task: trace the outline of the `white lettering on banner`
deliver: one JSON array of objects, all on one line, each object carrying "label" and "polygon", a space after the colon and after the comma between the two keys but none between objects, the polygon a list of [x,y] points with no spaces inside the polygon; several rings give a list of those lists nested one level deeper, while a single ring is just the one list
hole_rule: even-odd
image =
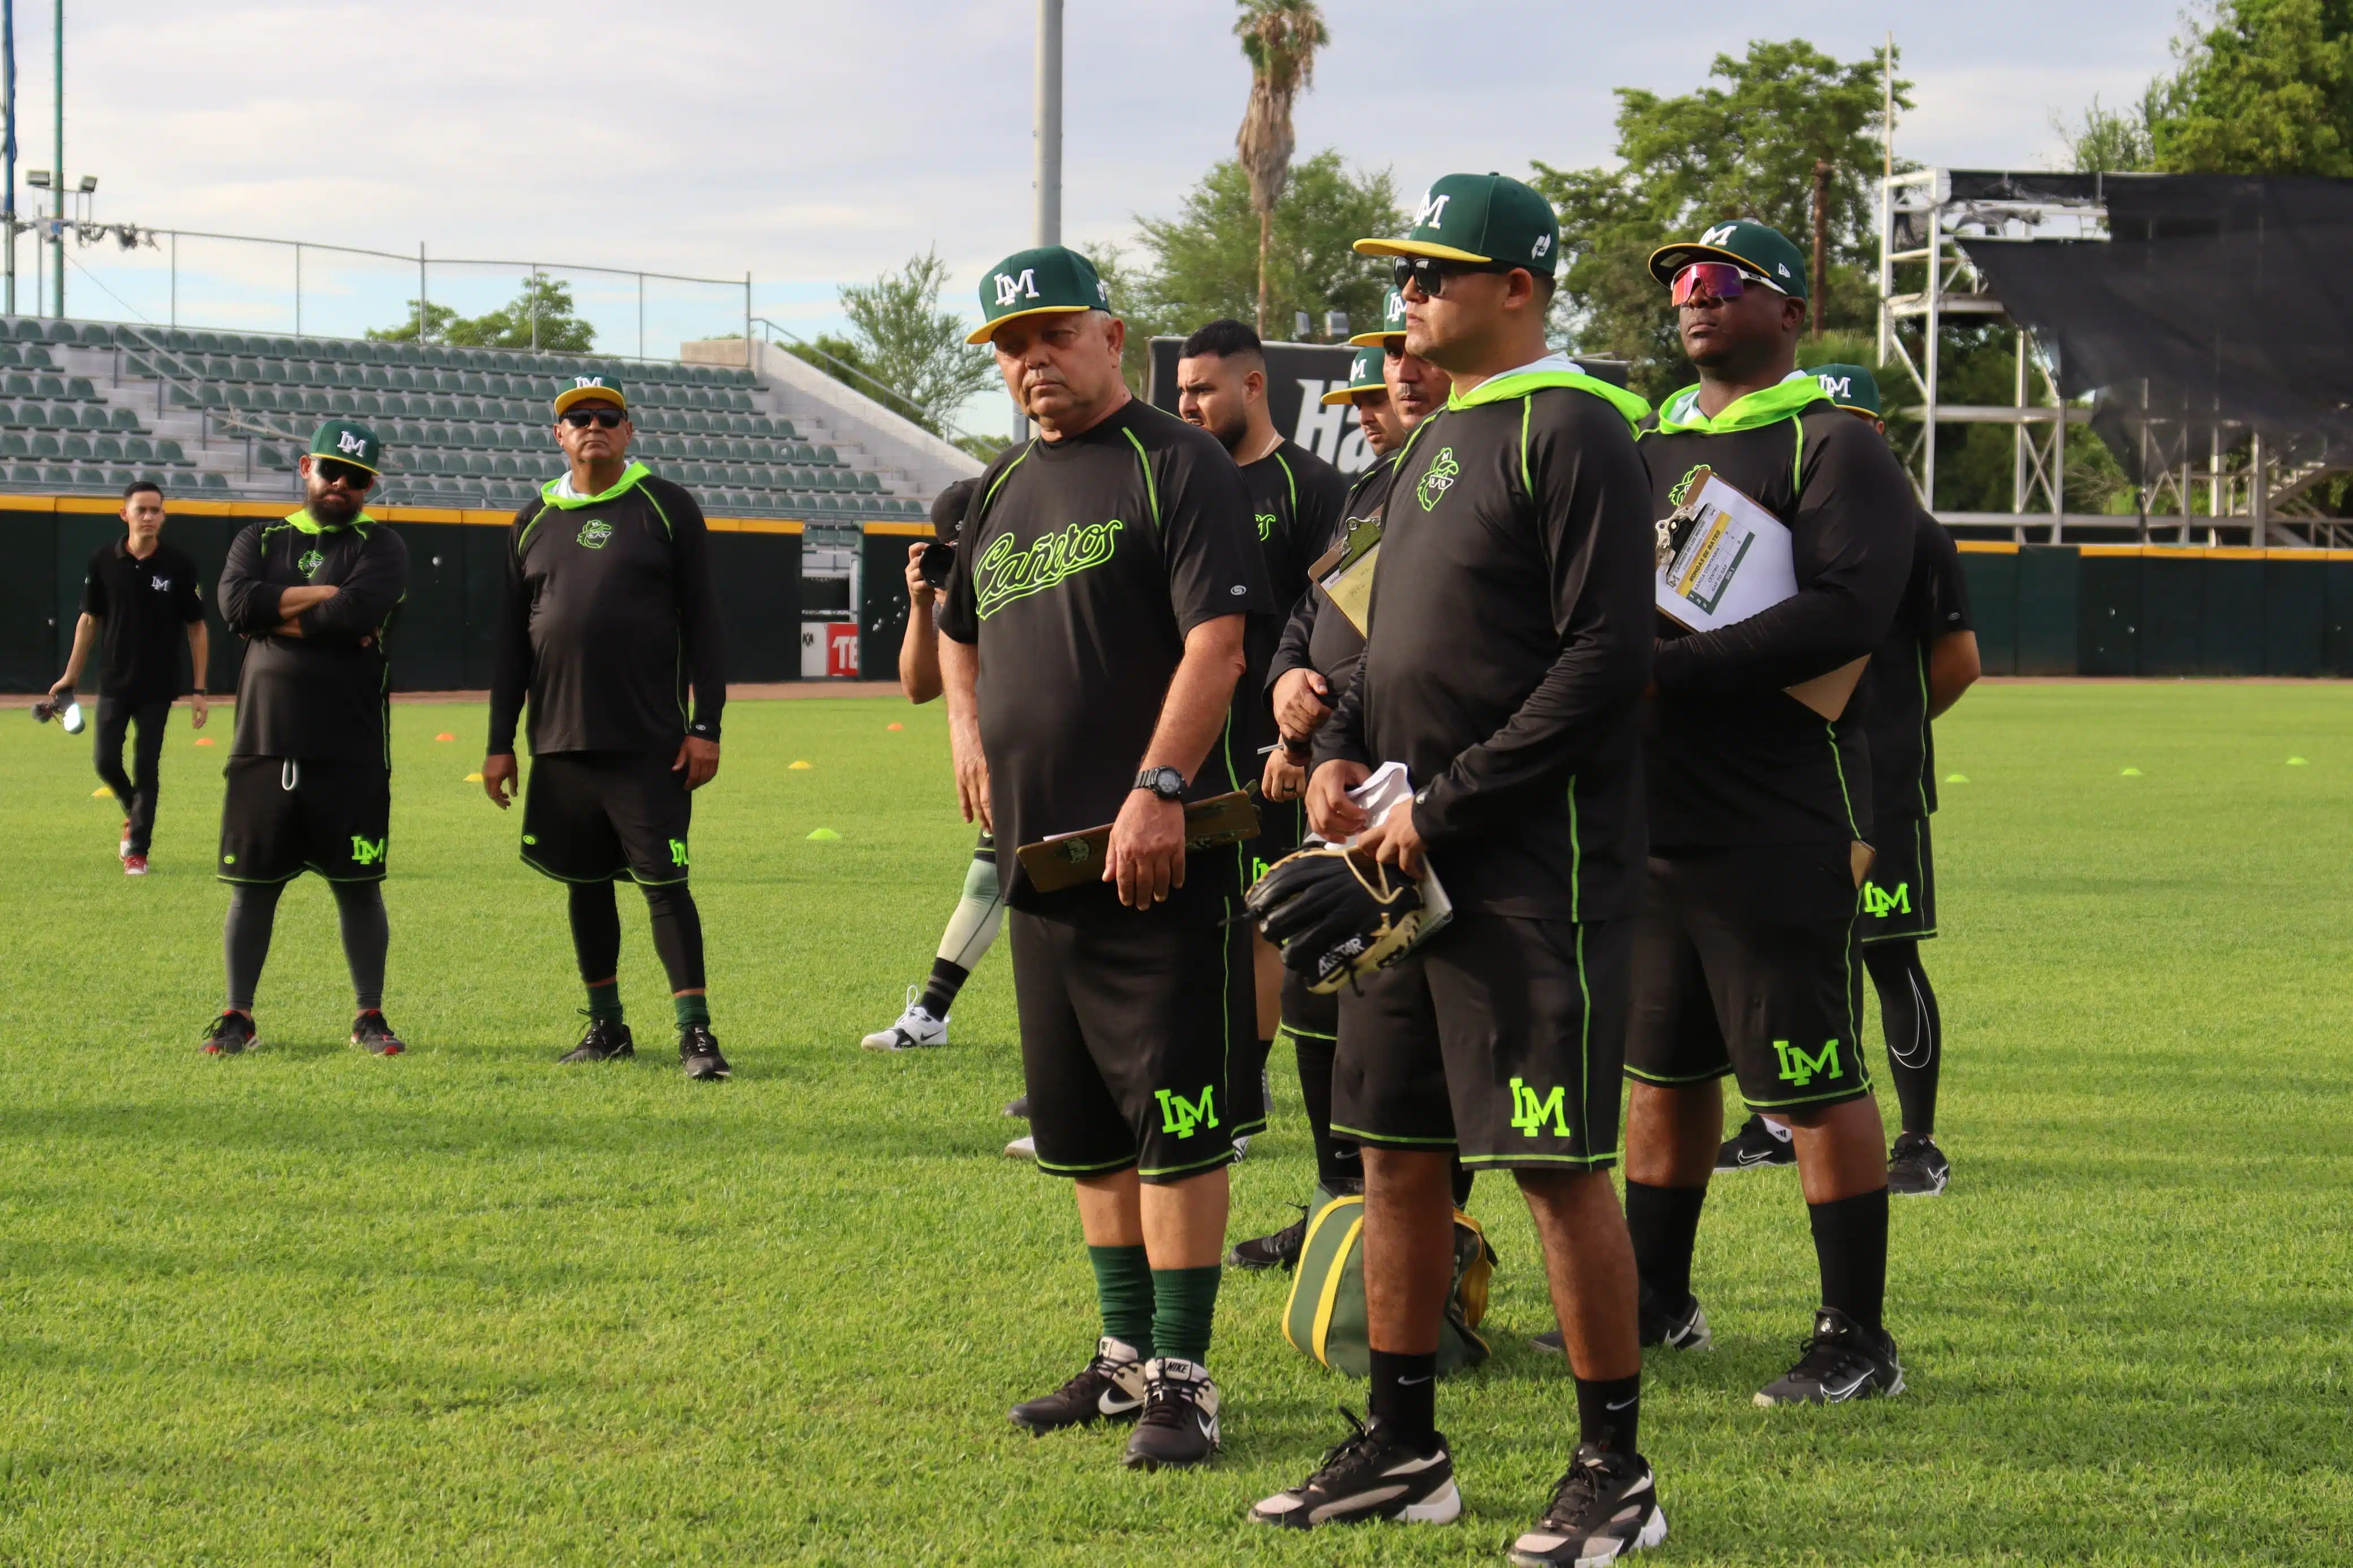
[{"label": "white lettering on banner", "polygon": [[1335,467],[1352,478],[1370,468],[1375,459],[1365,433],[1360,426],[1349,432],[1345,440],[1338,444],[1337,454],[1332,460]]},{"label": "white lettering on banner", "polygon": [[1335,460],[1326,447],[1336,453],[1354,417],[1353,408],[1345,404],[1324,406],[1320,401],[1330,382],[1301,377],[1297,382],[1301,394],[1300,415],[1293,439],[1316,456],[1329,461]]}]

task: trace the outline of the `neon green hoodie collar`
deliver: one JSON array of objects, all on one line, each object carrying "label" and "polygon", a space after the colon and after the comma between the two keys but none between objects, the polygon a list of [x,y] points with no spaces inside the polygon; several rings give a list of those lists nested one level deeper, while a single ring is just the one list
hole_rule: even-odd
[{"label": "neon green hoodie collar", "polygon": [[355,514],[349,523],[338,525],[324,524],[312,517],[306,507],[288,516],[284,521],[299,531],[313,535],[342,531],[347,527],[363,531],[375,524],[375,521],[364,511]]},{"label": "neon green hoodie collar", "polygon": [[560,509],[570,510],[607,501],[618,497],[650,475],[650,471],[643,463],[631,460],[617,481],[605,491],[592,496],[565,496],[557,493],[566,475],[545,481],[540,489],[543,500]]},{"label": "neon green hoodie collar", "polygon": [[1817,379],[1810,373],[1799,370],[1775,385],[1753,392],[1734,401],[1712,419],[1700,413],[1696,403],[1701,388],[1695,384],[1672,395],[1658,409],[1658,430],[1662,433],[1722,434],[1760,427],[1791,418],[1817,401],[1830,401]]},{"label": "neon green hoodie collar", "polygon": [[1517,398],[1542,388],[1559,386],[1584,391],[1610,404],[1633,426],[1652,411],[1647,402],[1632,393],[1574,369],[1548,369],[1514,372],[1485,380],[1466,395],[1450,390],[1448,408],[1461,409]]}]

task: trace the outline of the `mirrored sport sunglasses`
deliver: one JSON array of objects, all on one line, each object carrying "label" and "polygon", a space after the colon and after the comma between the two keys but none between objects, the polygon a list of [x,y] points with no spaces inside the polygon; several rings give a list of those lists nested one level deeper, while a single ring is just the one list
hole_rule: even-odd
[{"label": "mirrored sport sunglasses", "polygon": [[1707,295],[1722,301],[1739,298],[1750,283],[1778,293],[1783,292],[1761,276],[1727,262],[1702,261],[1686,264],[1674,274],[1671,288],[1671,303],[1678,308],[1690,302],[1695,295]]},{"label": "mirrored sport sunglasses", "polygon": [[577,408],[567,411],[560,416],[562,422],[575,428],[586,428],[593,422],[599,426],[607,430],[617,428],[627,416],[623,410],[607,406],[593,408]]},{"label": "mirrored sport sunglasses", "polygon": [[1448,279],[1474,273],[1508,273],[1516,269],[1513,264],[1495,262],[1479,263],[1451,260],[1423,256],[1401,256],[1394,258],[1393,284],[1401,294],[1410,281],[1429,299],[1441,298]]},{"label": "mirrored sport sunglasses", "polygon": [[363,492],[371,488],[375,476],[364,468],[335,459],[322,458],[316,460],[315,470],[325,482],[340,482],[353,492]]}]

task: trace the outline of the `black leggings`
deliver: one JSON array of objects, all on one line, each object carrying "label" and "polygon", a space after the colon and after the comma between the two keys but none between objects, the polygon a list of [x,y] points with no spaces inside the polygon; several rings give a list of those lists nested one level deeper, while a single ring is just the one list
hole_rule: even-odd
[{"label": "black leggings", "polygon": [[[381,1010],[388,947],[388,927],[380,881],[333,881],[329,883],[337,903],[340,933],[354,990],[357,1011]],[[272,937],[275,914],[286,883],[233,884],[223,931],[229,1008],[250,1014]]]},{"label": "black leggings", "polygon": [[[705,990],[703,940],[697,906],[685,882],[644,886],[653,940],[674,994]],[[614,884],[609,880],[569,885],[569,912],[578,966],[584,982],[594,985],[612,979],[617,973],[621,935]]]},{"label": "black leggings", "polygon": [[1933,1135],[1942,1058],[1940,1016],[1936,998],[1923,967],[1917,941],[1903,940],[1872,943],[1862,948],[1865,963],[1878,994],[1889,1068],[1896,1089],[1904,1131]]}]

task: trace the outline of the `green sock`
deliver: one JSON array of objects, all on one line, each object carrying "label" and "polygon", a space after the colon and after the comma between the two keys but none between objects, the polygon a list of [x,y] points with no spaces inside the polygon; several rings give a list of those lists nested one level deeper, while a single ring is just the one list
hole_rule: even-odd
[{"label": "green sock", "polygon": [[1151,1274],[1155,1304],[1153,1324],[1153,1355],[1161,1358],[1179,1358],[1198,1363],[1205,1362],[1210,1340],[1222,1266],[1176,1269],[1152,1269]]},{"label": "green sock", "polygon": [[1129,1344],[1141,1357],[1152,1354],[1155,1317],[1155,1272],[1150,1268],[1145,1247],[1140,1245],[1101,1247],[1090,1244],[1087,1250],[1096,1279],[1104,1334]]},{"label": "green sock", "polygon": [[709,1026],[710,1018],[706,995],[701,993],[688,993],[673,995],[672,1000],[678,1026],[683,1028],[691,1025]]},{"label": "green sock", "polygon": [[607,982],[587,985],[588,1015],[593,1021],[618,1024],[624,1021],[624,1012],[618,993],[617,977]]}]

